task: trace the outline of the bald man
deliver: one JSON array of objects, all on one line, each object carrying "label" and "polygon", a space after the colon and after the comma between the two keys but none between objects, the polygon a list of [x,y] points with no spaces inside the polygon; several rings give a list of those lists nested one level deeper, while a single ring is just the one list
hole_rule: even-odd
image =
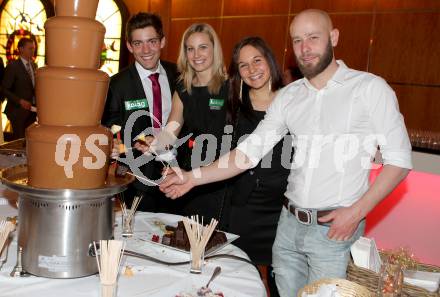
[{"label": "bald man", "polygon": [[[230,177],[258,164],[259,160],[289,131],[294,137],[295,158],[288,182],[283,209],[280,216],[273,252],[273,267],[280,296],[287,297],[297,296],[299,289],[308,283],[324,278],[344,278],[349,258],[350,247],[364,232],[366,215],[398,185],[412,167],[410,144],[402,116],[399,111],[395,94],[383,79],[372,74],[351,69],[342,62],[335,59],[333,49],[338,43],[339,31],[333,27],[331,20],[327,13],[319,10],[306,10],[297,15],[292,22],[290,29],[295,57],[304,78],[291,83],[280,91],[255,131],[234,150],[209,166],[201,169],[201,176],[186,171],[182,176],[169,176],[160,186],[169,198],[177,198],[194,186]],[[382,171],[370,187],[368,180],[371,162],[379,145],[384,162]]]}]

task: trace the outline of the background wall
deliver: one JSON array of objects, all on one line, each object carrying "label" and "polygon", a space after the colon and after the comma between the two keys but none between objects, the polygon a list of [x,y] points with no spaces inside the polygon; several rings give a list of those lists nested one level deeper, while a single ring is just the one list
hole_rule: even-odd
[{"label": "background wall", "polygon": [[[440,267],[440,238],[439,234],[440,222],[440,203],[438,203],[440,188],[440,176],[419,171],[415,168],[399,186],[367,216],[366,236],[375,239],[378,246],[383,249],[395,250],[401,247],[409,249],[416,257],[421,262],[434,264]],[[371,181],[379,174],[380,170],[372,170]],[[438,168],[440,163],[440,157],[436,160],[438,163]],[[419,156],[412,156],[418,159],[422,158]]]},{"label": "background wall", "polygon": [[273,49],[280,64],[285,68],[294,64],[288,29],[291,18],[300,11],[307,8],[321,8],[330,13],[335,25],[341,32],[340,42],[336,50],[336,56],[344,60],[350,67],[375,73],[385,78],[397,93],[401,110],[404,115],[408,128],[436,131],[440,131],[440,55],[440,1],[436,0],[172,0],[152,0],[146,1],[124,0],[131,13],[143,10],[159,12],[164,20],[168,41],[168,45],[164,53],[164,58],[176,61],[180,39],[185,29],[194,22],[207,22],[215,28],[221,39],[227,63],[229,63],[233,46],[242,38],[249,35],[259,35],[265,39]]}]

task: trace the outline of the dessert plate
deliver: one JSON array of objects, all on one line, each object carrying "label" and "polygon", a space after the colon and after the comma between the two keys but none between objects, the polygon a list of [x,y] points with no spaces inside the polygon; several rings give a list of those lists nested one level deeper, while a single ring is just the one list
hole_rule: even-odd
[{"label": "dessert plate", "polygon": [[[127,242],[128,244],[127,249],[132,248],[136,251],[140,251],[139,248],[143,245],[147,244],[162,248],[162,253],[173,251],[185,256],[186,259],[189,255],[189,251],[175,247],[162,244],[162,238],[166,231],[164,226],[168,225],[176,227],[178,222],[182,220],[182,217],[168,214],[155,214],[151,213],[145,217],[144,214],[135,217],[135,225],[133,237]],[[227,240],[225,243],[215,246],[205,252],[205,256],[212,255],[240,237],[238,235],[226,232],[224,232]],[[153,236],[158,238],[158,242],[153,240]],[[120,219],[119,217],[118,225],[120,226]],[[116,230],[121,229],[118,226]],[[223,232],[218,230],[216,231]]]}]

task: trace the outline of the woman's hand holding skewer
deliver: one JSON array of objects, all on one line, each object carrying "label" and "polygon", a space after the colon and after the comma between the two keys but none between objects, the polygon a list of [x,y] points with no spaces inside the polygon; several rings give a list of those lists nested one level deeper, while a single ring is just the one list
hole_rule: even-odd
[{"label": "woman's hand holding skewer", "polygon": [[195,185],[193,175],[189,172],[181,171],[181,174],[178,174],[174,169],[168,173],[164,180],[160,183],[159,188],[168,198],[175,199],[180,197],[191,190]]},{"label": "woman's hand holding skewer", "polygon": [[134,148],[135,148],[145,154],[146,153],[150,153],[150,149],[151,145],[155,139],[154,136],[144,136],[144,137],[136,139],[135,143],[134,144]]},{"label": "woman's hand holding skewer", "polygon": [[121,153],[121,149],[123,145],[123,144],[121,140],[117,138],[114,138],[112,144],[111,156],[109,156],[113,159],[117,159],[122,152]]}]

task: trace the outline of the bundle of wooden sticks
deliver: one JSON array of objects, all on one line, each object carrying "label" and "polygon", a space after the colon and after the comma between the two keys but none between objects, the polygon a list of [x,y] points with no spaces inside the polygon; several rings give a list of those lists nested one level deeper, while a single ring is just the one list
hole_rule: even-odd
[{"label": "bundle of wooden sticks", "polygon": [[94,243],[95,253],[100,277],[101,287],[101,297],[113,297],[116,289],[117,278],[120,268],[122,262],[122,258],[125,247],[125,243],[121,241],[115,240],[101,240],[99,243],[99,248],[97,248],[95,241]]},{"label": "bundle of wooden sticks", "polygon": [[203,217],[200,225],[198,216],[192,216],[191,219],[187,218],[184,218],[183,221],[188,237],[190,243],[191,263],[191,271],[196,272],[201,272],[201,268],[203,264],[203,257],[206,246],[208,242],[218,223],[215,219],[211,219],[210,225],[203,226]]},{"label": "bundle of wooden sticks", "polygon": [[6,245],[8,241],[9,235],[14,229],[15,231],[15,226],[12,222],[3,220],[1,221],[0,222],[0,253],[4,248],[6,249],[7,248]]}]

